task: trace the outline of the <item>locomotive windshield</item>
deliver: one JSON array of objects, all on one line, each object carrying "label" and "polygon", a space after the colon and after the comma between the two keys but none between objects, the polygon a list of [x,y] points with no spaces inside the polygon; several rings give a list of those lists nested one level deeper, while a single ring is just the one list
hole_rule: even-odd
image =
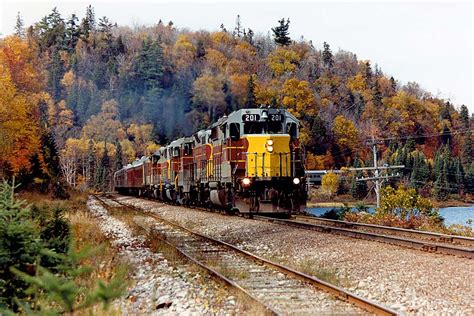
[{"label": "locomotive windshield", "polygon": [[280,122],[245,122],[244,125],[244,134],[279,134],[283,133],[283,124]]}]

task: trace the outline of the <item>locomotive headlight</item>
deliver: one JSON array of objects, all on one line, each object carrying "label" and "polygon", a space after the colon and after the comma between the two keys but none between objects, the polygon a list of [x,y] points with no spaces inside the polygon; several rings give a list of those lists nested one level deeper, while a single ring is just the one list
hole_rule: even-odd
[{"label": "locomotive headlight", "polygon": [[273,153],[273,146],[269,145],[268,147],[267,145],[267,151],[271,153],[272,151]]},{"label": "locomotive headlight", "polygon": [[300,179],[298,178],[294,178],[293,181],[294,184],[297,185],[300,183]]},{"label": "locomotive headlight", "polygon": [[242,184],[245,186],[246,186],[250,185],[250,181],[251,182],[249,178],[245,178],[242,180]]},{"label": "locomotive headlight", "polygon": [[268,139],[266,143],[268,144],[266,145],[272,146],[273,144],[273,140],[269,139],[269,141]]}]

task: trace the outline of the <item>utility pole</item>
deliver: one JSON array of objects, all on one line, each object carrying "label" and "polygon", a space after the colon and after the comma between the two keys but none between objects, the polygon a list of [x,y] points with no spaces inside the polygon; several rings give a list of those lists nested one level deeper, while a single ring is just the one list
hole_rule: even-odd
[{"label": "utility pole", "polygon": [[382,171],[386,171],[392,169],[401,169],[405,167],[404,165],[396,165],[390,166],[388,165],[378,166],[377,159],[377,144],[383,143],[381,141],[375,140],[374,136],[372,136],[372,141],[368,144],[372,145],[373,157],[373,167],[349,168],[346,170],[353,171],[373,171],[375,176],[367,177],[356,178],[357,181],[375,181],[375,191],[376,195],[377,207],[378,209],[380,206],[380,194],[382,185],[384,181],[393,178],[400,177],[399,173],[395,174],[382,174]]}]

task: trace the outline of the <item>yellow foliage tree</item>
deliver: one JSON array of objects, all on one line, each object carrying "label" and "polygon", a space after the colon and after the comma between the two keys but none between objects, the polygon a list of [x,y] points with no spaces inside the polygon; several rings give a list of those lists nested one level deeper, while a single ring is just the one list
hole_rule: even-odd
[{"label": "yellow foliage tree", "polygon": [[221,52],[217,50],[211,48],[206,51],[206,55],[205,56],[208,66],[209,70],[210,70],[215,73],[224,73],[228,62],[228,60],[225,55]]},{"label": "yellow foliage tree", "polygon": [[249,75],[245,75],[238,74],[230,76],[230,86],[232,94],[236,100],[239,105],[239,107],[243,107],[245,104],[247,97],[247,84],[249,79]]},{"label": "yellow foliage tree", "polygon": [[327,194],[331,197],[335,196],[339,187],[339,181],[340,183],[339,176],[333,172],[329,172],[322,176],[321,185],[321,189]]},{"label": "yellow foliage tree", "polygon": [[219,117],[224,114],[226,105],[225,100],[225,95],[222,89],[223,82],[223,78],[219,76],[203,75],[195,80],[193,87],[193,102],[197,104],[203,108],[203,110],[207,110],[209,118],[214,117]]},{"label": "yellow foliage tree", "polygon": [[367,87],[365,79],[361,73],[357,73],[354,77],[349,78],[347,82],[347,86],[352,92],[356,92],[360,93],[367,89]]},{"label": "yellow foliage tree", "polygon": [[334,120],[333,126],[332,130],[336,139],[337,144],[342,147],[347,147],[351,149],[355,148],[357,142],[358,136],[358,132],[353,122],[342,115],[338,115]]},{"label": "yellow foliage tree", "polygon": [[37,67],[36,53],[23,41],[17,37],[13,36],[0,40],[0,155],[0,170],[10,169],[14,176],[22,171],[28,171],[31,167],[30,159],[36,154],[41,164],[43,160],[40,149],[40,139],[39,116],[38,105],[43,95],[41,90],[44,79]]},{"label": "yellow foliage tree", "polygon": [[300,81],[294,78],[292,78],[285,81],[283,85],[282,94],[283,95],[282,102],[284,106],[290,110],[298,119],[303,113],[309,116],[312,116],[316,114],[316,103],[314,95],[310,85],[307,81]]},{"label": "yellow foliage tree", "polygon": [[185,69],[189,68],[192,64],[195,56],[196,49],[193,45],[189,40],[187,34],[182,34],[178,36],[178,37],[173,47],[173,54],[175,66],[179,69]]},{"label": "yellow foliage tree", "polygon": [[300,61],[300,56],[295,52],[289,49],[279,47],[268,56],[268,62],[269,66],[273,72],[276,76],[280,76],[286,73],[290,73],[296,70],[297,66]]},{"label": "yellow foliage tree", "polygon": [[152,134],[153,126],[152,124],[144,124],[140,125],[138,124],[132,123],[127,130],[127,133],[133,141],[135,151],[137,156],[141,156],[147,154],[147,148],[151,139]]},{"label": "yellow foliage tree", "polygon": [[103,103],[101,108],[101,112],[96,115],[91,116],[84,127],[82,131],[83,137],[97,141],[104,141],[113,142],[117,139],[122,140],[125,134],[121,123],[118,118],[118,103],[114,100],[110,100]]}]

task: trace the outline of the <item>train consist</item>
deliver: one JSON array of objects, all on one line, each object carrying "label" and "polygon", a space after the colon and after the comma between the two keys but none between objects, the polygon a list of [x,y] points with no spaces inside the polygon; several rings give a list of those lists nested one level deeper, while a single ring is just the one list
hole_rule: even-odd
[{"label": "train consist", "polygon": [[243,214],[260,213],[295,213],[304,210],[307,197],[303,159],[299,144],[299,122],[291,113],[284,109],[257,108],[238,110],[222,118],[205,130],[201,130],[191,136],[178,139],[161,148],[149,157],[143,157],[113,174],[115,190],[122,194],[130,194],[149,197],[186,205],[199,205],[222,209],[230,213],[238,212]]}]

